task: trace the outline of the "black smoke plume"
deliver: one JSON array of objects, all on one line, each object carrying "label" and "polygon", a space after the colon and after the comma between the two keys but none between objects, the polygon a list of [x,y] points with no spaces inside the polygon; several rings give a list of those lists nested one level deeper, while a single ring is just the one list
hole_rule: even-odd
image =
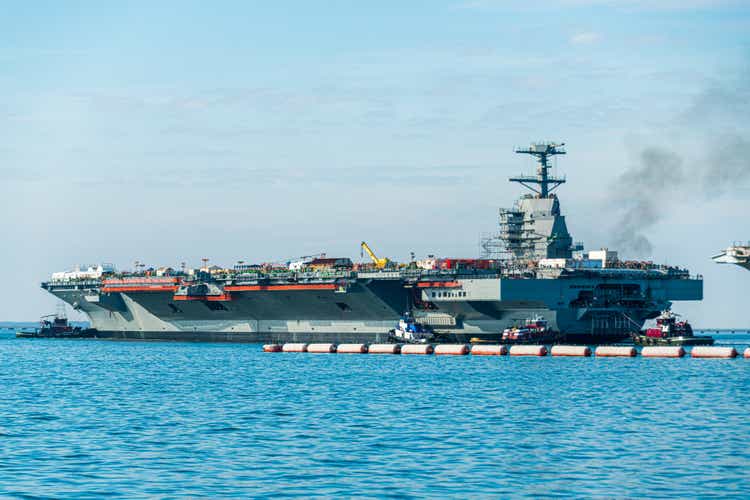
[{"label": "black smoke plume", "polygon": [[728,194],[745,183],[750,175],[750,79],[745,79],[743,84],[732,88],[714,88],[700,95],[674,125],[679,135],[699,141],[700,149],[698,153],[690,156],[662,145],[645,147],[638,156],[638,161],[616,179],[612,190],[619,218],[614,228],[613,241],[623,253],[642,258],[652,256],[653,244],[647,235],[650,229],[680,204],[704,202],[707,198]]}]

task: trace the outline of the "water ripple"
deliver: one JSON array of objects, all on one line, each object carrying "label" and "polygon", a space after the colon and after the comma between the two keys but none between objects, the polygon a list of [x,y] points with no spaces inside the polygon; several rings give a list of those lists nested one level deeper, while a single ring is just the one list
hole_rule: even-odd
[{"label": "water ripple", "polygon": [[0,496],[26,498],[177,497],[236,498],[240,497],[379,496],[393,498],[435,497],[673,497],[744,496],[750,485],[749,418],[750,360],[559,359],[459,358],[266,354],[254,345],[34,340],[26,341],[0,336]]}]

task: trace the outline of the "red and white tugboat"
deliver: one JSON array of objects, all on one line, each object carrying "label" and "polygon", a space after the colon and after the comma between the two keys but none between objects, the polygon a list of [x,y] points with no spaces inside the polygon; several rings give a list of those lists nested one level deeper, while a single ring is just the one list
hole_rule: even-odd
[{"label": "red and white tugboat", "polygon": [[502,334],[501,342],[507,344],[551,344],[557,341],[561,336],[550,328],[547,321],[543,317],[539,316],[525,321],[519,326],[515,326],[505,329]]},{"label": "red and white tugboat", "polygon": [[673,313],[669,310],[664,310],[656,320],[656,327],[652,328],[648,328],[632,335],[634,343],[638,345],[675,345],[679,346],[710,345],[714,345],[714,339],[709,336],[694,336],[691,325],[686,321],[677,321],[678,314]]}]

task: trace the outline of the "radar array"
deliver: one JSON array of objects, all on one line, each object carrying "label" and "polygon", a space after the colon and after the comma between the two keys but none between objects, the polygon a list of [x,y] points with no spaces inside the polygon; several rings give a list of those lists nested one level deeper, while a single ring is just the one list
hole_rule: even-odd
[{"label": "radar array", "polygon": [[[527,154],[536,157],[539,163],[536,176],[525,176],[513,177],[509,179],[512,182],[517,182],[538,194],[540,198],[545,198],[549,197],[550,193],[560,185],[566,182],[564,178],[551,177],[548,173],[549,168],[548,157],[567,154],[564,149],[565,143],[533,143],[530,147],[524,148],[515,148],[516,154]],[[538,189],[535,185],[539,185]]]}]

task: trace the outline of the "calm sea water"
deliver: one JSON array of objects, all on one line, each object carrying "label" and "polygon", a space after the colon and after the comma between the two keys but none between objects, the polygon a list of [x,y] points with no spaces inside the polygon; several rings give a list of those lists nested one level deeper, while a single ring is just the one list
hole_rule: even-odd
[{"label": "calm sea water", "polygon": [[[78,340],[20,339],[0,333],[0,496],[75,498],[111,496],[136,497],[388,496],[399,497],[573,496],[578,497],[668,497],[747,496],[750,489],[750,360],[524,358],[359,356],[262,353],[258,345],[125,342]],[[721,335],[720,342],[745,346],[749,335]]]}]

